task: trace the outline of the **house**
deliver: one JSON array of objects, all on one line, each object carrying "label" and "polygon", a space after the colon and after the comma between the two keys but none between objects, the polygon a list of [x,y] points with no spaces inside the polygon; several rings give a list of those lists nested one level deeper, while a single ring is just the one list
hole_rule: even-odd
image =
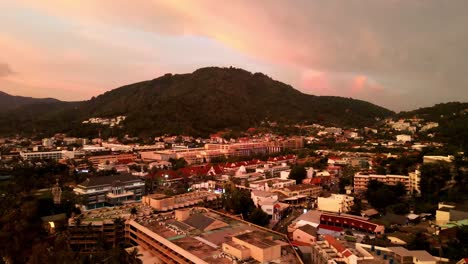
[{"label": "house", "polygon": [[297,241],[305,243],[312,245],[316,242],[317,238],[317,228],[314,227],[310,225],[306,224],[297,228],[293,233],[292,235],[293,239],[293,241]]}]

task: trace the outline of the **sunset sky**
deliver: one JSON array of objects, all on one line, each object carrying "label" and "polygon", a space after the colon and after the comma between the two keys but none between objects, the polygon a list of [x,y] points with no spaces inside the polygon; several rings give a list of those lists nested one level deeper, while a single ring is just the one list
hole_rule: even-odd
[{"label": "sunset sky", "polygon": [[305,93],[320,95],[335,95],[366,100],[397,111],[408,110],[441,102],[468,100],[468,0],[272,0],[236,0],[232,1],[202,0],[185,1],[179,0],[97,0],[0,0],[0,90],[15,95],[57,98],[63,100],[83,100],[126,84],[155,78],[166,73],[186,73],[205,66],[235,66],[254,72],[262,72]]}]

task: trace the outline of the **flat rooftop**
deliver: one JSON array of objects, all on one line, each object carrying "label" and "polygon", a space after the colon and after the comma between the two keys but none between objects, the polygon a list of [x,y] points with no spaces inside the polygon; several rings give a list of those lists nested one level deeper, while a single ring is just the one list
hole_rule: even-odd
[{"label": "flat rooftop", "polygon": [[[176,220],[174,212],[163,214],[154,214],[150,217],[138,217],[135,221],[178,246],[203,260],[209,263],[232,263],[232,260],[223,253],[222,248],[223,243],[233,244],[232,237],[234,237],[263,248],[267,248],[276,245],[281,245],[283,254],[281,258],[272,263],[301,263],[293,248],[289,243],[285,236],[253,225],[236,218],[225,215],[212,210],[201,208],[195,208],[191,210],[189,218],[180,221]],[[248,263],[258,263],[253,260]]]}]

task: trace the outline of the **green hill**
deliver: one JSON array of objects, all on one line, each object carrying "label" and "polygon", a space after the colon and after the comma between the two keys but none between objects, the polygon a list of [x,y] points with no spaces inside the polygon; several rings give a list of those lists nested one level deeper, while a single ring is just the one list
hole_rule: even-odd
[{"label": "green hill", "polygon": [[431,107],[422,108],[412,111],[399,113],[398,117],[408,118],[413,117],[422,118],[428,121],[438,122],[439,126],[428,132],[435,132],[436,139],[447,143],[456,149],[464,151],[468,154],[468,103],[454,102],[445,103],[437,104]]},{"label": "green hill", "polygon": [[[165,133],[203,135],[226,128],[243,129],[258,125],[263,121],[275,121],[285,123],[307,122],[343,126],[361,126],[374,124],[376,119],[393,115],[392,111],[364,101],[347,98],[326,96],[316,96],[304,94],[287,85],[260,73],[251,73],[242,69],[209,67],[200,69],[190,74],[167,74],[158,78],[121,87],[110,91],[84,102],[40,104],[25,106],[0,118],[0,133],[9,133],[17,131],[27,132],[49,132],[54,129],[58,132],[85,132],[88,128],[80,123],[90,117],[113,117],[119,115],[127,115],[123,130],[118,133],[129,133],[135,135],[152,135]],[[11,124],[7,127],[2,126],[6,121]]]}]

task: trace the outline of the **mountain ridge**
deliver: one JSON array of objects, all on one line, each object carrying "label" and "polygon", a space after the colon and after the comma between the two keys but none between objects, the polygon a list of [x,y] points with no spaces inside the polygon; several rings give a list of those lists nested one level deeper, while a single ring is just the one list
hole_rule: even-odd
[{"label": "mountain ridge", "polygon": [[206,134],[227,128],[240,130],[257,125],[264,121],[275,121],[285,123],[319,123],[328,125],[347,126],[371,125],[381,118],[393,116],[395,112],[365,101],[334,96],[317,96],[302,93],[291,86],[276,80],[262,73],[252,73],[242,69],[234,68],[205,67],[187,74],[166,74],[154,79],[127,85],[109,91],[85,101],[75,102],[55,102],[43,104],[22,105],[15,110],[26,114],[19,116],[13,110],[0,116],[0,125],[10,122],[10,127],[0,129],[1,134],[10,133],[14,130],[34,133],[48,131],[51,126],[62,132],[84,129],[80,123],[90,117],[111,117],[119,115],[127,115],[124,125],[126,132],[136,135],[150,135],[168,133]]},{"label": "mountain ridge", "polygon": [[41,103],[48,103],[59,102],[60,100],[53,98],[37,98],[22,96],[12,95],[2,91],[0,91],[0,112],[4,112],[16,109],[22,106],[30,104]]}]

